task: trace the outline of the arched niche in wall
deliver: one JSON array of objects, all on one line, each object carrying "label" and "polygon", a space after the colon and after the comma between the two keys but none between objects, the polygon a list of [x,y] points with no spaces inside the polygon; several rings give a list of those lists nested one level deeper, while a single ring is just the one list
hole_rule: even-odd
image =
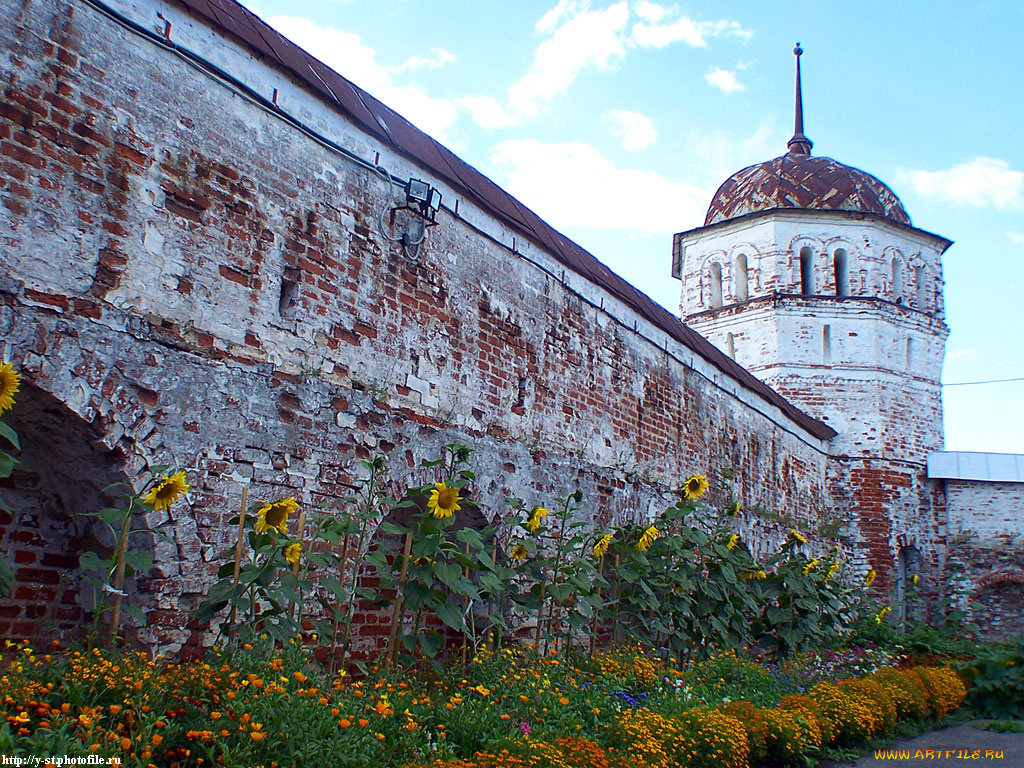
[{"label": "arched niche in wall", "polygon": [[[407,496],[403,504],[390,509],[374,533],[367,550],[373,555],[366,559],[358,576],[357,587],[377,589],[381,585],[380,563],[385,561],[394,574],[402,573],[406,537],[393,531],[392,525],[407,528],[419,525],[427,511],[429,493],[419,496]],[[386,650],[395,608],[395,594],[378,591],[377,601],[364,596],[358,603],[356,616],[363,620],[354,623],[351,647],[354,658],[367,658]],[[489,557],[503,556],[483,511],[472,500],[473,492],[464,488],[460,493],[463,497],[459,503],[460,508],[446,526],[444,520],[438,521],[445,542],[463,552],[466,545],[459,535],[460,531],[472,529],[480,533],[485,541],[485,551]],[[403,636],[410,637],[413,632],[438,632],[446,645],[462,642],[463,634],[447,626],[438,616],[424,611],[417,616],[406,599],[403,609]],[[415,569],[420,584],[433,573],[438,573],[434,560],[412,549],[405,567],[408,574]],[[479,631],[488,618],[479,614],[480,606],[459,606],[475,613],[472,618]],[[437,576],[434,580],[434,588],[449,592]],[[471,580],[480,588],[475,576],[471,575]],[[459,576],[463,575],[463,568],[459,564]],[[449,559],[449,564],[457,561]]]},{"label": "arched niche in wall", "polygon": [[722,263],[716,260],[711,262],[708,267],[709,281],[709,304],[710,308],[715,309],[720,308],[723,303],[723,282]]},{"label": "arched niche in wall", "polygon": [[1005,641],[1024,635],[1024,572],[1014,571],[988,579],[970,598],[971,620],[979,625],[982,638],[988,641]]},{"label": "arched niche in wall", "polygon": [[[124,456],[103,446],[98,429],[78,416],[56,397],[24,381],[13,408],[3,419],[19,434],[22,451],[16,456],[21,462],[0,490],[4,500],[14,511],[13,515],[0,510],[0,552],[6,552],[14,562],[15,576],[13,593],[3,600],[7,609],[0,619],[0,638],[16,637],[37,640],[81,637],[90,619],[89,611],[94,604],[94,589],[83,580],[78,558],[88,550],[109,557],[116,541],[110,531],[92,515],[104,508],[118,506],[119,500],[103,490],[112,484],[126,482]],[[152,550],[152,538],[140,534],[129,540],[131,551]],[[127,591],[134,593],[138,582],[129,580]],[[137,596],[127,598],[138,605]]]},{"label": "arched niche in wall", "polygon": [[850,282],[849,277],[850,271],[849,256],[849,252],[847,248],[842,246],[838,246],[833,248],[832,255],[833,278],[835,291],[835,295],[839,297],[846,297],[850,295]]},{"label": "arched niche in wall", "polygon": [[904,272],[905,268],[904,257],[899,251],[894,249],[888,252],[889,258],[890,284],[891,296],[891,300],[898,303],[904,303]]},{"label": "arched niche in wall", "polygon": [[917,590],[913,583],[915,575],[920,575],[923,559],[921,553],[915,546],[905,545],[900,548],[897,555],[895,581],[896,596],[895,604],[897,626],[903,627],[912,614],[913,608],[911,597]]},{"label": "arched niche in wall", "polygon": [[748,256],[745,252],[741,252],[735,256],[733,263],[734,264],[733,277],[733,294],[737,302],[742,302],[747,300],[749,296]]},{"label": "arched niche in wall", "polygon": [[805,296],[811,296],[815,294],[817,290],[814,265],[814,250],[809,246],[802,246],[798,253],[800,281],[800,293]]}]

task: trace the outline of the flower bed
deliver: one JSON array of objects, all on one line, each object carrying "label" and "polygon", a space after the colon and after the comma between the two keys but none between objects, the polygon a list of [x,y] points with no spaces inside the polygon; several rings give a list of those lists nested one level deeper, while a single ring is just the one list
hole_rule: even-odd
[{"label": "flower bed", "polygon": [[466,667],[438,673],[379,669],[355,681],[344,675],[327,677],[310,666],[310,655],[298,645],[280,649],[246,646],[201,662],[169,664],[143,656],[51,649],[48,655],[19,644],[4,653],[0,718],[0,754],[23,756],[97,755],[122,758],[124,766],[293,766],[320,758],[340,765],[423,768],[512,768],[520,766],[571,766],[577,768],[686,765],[698,768],[802,764],[828,746],[856,746],[893,730],[899,722],[946,715],[962,702],[967,692],[956,673],[946,668],[884,668],[858,676],[817,683],[806,691],[729,652],[679,671],[637,651],[603,653],[575,659],[541,658],[510,648],[482,652]]}]

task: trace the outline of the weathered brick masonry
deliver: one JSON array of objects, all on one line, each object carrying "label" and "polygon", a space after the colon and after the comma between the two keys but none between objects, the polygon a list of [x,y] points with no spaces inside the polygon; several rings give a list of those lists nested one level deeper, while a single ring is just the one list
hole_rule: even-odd
[{"label": "weathered brick masonry", "polygon": [[[451,441],[473,446],[482,509],[493,517],[508,494],[541,500],[582,487],[594,522],[647,515],[665,503],[667,491],[689,473],[707,471],[720,478],[719,501],[733,494],[748,508],[782,512],[809,528],[835,507],[828,491],[827,444],[771,401],[579,273],[386,143],[360,130],[305,84],[261,60],[223,29],[215,30],[174,2],[119,2],[116,7],[145,29],[169,29],[173,43],[200,55],[269,99],[276,88],[280,114],[263,108],[174,52],[127,29],[86,2],[23,1],[1,21],[3,103],[0,109],[0,228],[3,237],[0,317],[3,351],[23,372],[26,384],[12,418],[30,446],[15,481],[24,506],[16,519],[0,518],[0,544],[15,551],[17,592],[0,613],[0,635],[57,634],[82,615],[74,562],[93,532],[80,518],[112,477],[138,482],[147,466],[172,462],[189,471],[192,503],[152,517],[175,544],[156,543],[154,574],[140,584],[152,621],[143,639],[175,647],[201,641],[186,615],[212,580],[211,558],[233,537],[227,525],[246,483],[252,500],[294,495],[307,505],[347,495],[358,480],[358,459],[385,451],[397,481],[418,480],[416,466]],[[377,218],[388,197],[384,179],[296,128],[288,114],[361,157],[376,160],[398,178],[425,177],[444,191],[446,207],[413,261],[379,234]],[[744,523],[765,548],[779,533],[753,513]]]}]

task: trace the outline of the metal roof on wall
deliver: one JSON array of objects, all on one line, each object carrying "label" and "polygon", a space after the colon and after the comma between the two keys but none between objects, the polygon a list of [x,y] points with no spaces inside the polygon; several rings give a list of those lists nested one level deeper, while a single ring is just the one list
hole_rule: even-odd
[{"label": "metal roof on wall", "polygon": [[618,275],[577,244],[555,230],[519,201],[400,115],[293,43],[234,0],[177,0],[214,27],[230,33],[270,61],[299,79],[361,129],[429,171],[500,221],[524,234],[566,266],[630,306],[639,315],[706,360],[726,375],[780,409],[789,418],[813,436],[826,440],[836,435],[835,430],[800,410],[658,304]]}]

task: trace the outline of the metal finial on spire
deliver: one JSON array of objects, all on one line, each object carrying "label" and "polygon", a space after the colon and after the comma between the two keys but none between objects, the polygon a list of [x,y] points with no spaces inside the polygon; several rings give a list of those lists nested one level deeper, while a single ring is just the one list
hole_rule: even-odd
[{"label": "metal finial on spire", "polygon": [[813,142],[803,134],[803,120],[802,99],[800,57],[803,52],[798,41],[793,51],[796,58],[795,120],[794,134],[787,144],[789,153],[793,154],[810,155]]}]

